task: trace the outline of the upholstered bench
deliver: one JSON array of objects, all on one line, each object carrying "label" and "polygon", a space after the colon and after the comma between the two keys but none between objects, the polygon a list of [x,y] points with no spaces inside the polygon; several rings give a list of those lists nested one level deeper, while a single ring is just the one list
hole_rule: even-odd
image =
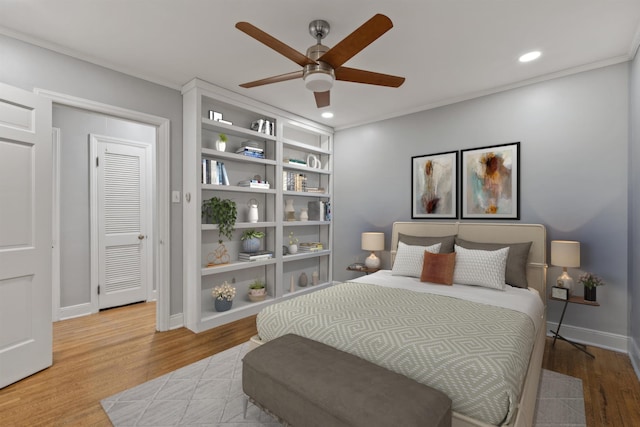
[{"label": "upholstered bench", "polygon": [[331,427],[354,426],[368,427],[451,426],[451,400],[443,393],[355,356],[318,342],[291,334],[270,341],[250,351],[243,359],[243,390],[253,402],[285,423],[297,427]]}]

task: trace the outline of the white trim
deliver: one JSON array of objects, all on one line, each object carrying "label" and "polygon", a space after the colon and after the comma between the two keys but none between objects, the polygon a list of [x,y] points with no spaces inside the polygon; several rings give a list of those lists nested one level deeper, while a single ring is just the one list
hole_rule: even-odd
[{"label": "white trim", "polygon": [[538,83],[593,70],[629,61],[632,57],[628,55],[623,55],[555,72],[510,84],[479,91],[472,92],[455,97],[449,98],[408,109],[395,111],[394,113],[370,118],[362,121],[343,125],[334,128],[335,133],[336,132],[368,124],[429,110],[498,93],[527,86]]},{"label": "white trim", "polygon": [[170,316],[170,324],[169,329],[171,330],[179,328],[184,327],[184,317],[183,313],[179,313]]},{"label": "white trim", "polygon": [[80,317],[88,315],[93,314],[92,306],[91,303],[82,303],[84,304],[73,305],[75,306],[61,307],[60,310],[60,320],[64,320],[72,318]]},{"label": "white trim", "polygon": [[53,177],[52,182],[52,279],[52,322],[60,320],[60,219],[60,129],[52,127],[52,173]]},{"label": "white trim", "polygon": [[[568,325],[563,323],[560,333],[563,337],[586,345],[590,345],[622,353],[628,353],[629,338],[627,336]],[[557,330],[557,323],[547,321],[547,336],[554,336],[548,331]]]},{"label": "white trim", "polygon": [[170,304],[170,167],[170,123],[169,119],[80,98],[43,89],[35,88],[34,93],[50,99],[54,103],[100,113],[156,126],[157,130],[156,151],[155,163],[157,172],[156,179],[154,212],[156,219],[154,224],[156,239],[154,254],[154,278],[157,284],[156,328],[159,332],[169,330]]}]

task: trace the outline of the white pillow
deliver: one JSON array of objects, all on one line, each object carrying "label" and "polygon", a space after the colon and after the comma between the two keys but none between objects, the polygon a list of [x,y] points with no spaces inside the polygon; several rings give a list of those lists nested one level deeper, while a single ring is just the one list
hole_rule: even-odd
[{"label": "white pillow", "polygon": [[506,264],[509,248],[507,247],[493,251],[466,249],[455,244],[456,260],[453,278],[454,284],[459,284],[479,286],[502,290],[505,290],[505,280]]},{"label": "white pillow", "polygon": [[392,275],[415,277],[419,278],[422,272],[424,259],[424,250],[428,251],[432,253],[439,253],[441,245],[441,242],[427,247],[423,246],[414,246],[399,242],[395,260],[392,269]]}]

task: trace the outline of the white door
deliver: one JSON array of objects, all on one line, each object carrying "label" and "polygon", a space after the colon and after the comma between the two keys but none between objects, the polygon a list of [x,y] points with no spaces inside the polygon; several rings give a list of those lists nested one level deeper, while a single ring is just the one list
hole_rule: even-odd
[{"label": "white door", "polygon": [[152,256],[150,207],[150,158],[148,145],[106,136],[91,135],[92,160],[95,164],[95,172],[92,176],[92,230],[92,247],[97,249],[92,254],[92,277],[94,278],[100,309],[112,307],[147,300],[152,268]]},{"label": "white door", "polygon": [[51,102],[32,93],[0,83],[0,388],[4,387],[52,365],[51,276],[51,149],[52,115]]}]

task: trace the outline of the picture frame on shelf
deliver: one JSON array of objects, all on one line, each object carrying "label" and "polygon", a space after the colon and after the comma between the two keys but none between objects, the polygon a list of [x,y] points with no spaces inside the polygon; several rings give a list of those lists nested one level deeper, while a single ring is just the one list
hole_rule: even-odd
[{"label": "picture frame on shelf", "polygon": [[505,144],[461,150],[461,219],[520,219],[520,173],[519,169],[520,159],[520,142],[514,142]]},{"label": "picture frame on shelf", "polygon": [[412,178],[412,219],[443,218],[454,219],[458,217],[458,200],[457,183],[458,151],[447,152],[425,155],[413,156],[411,160]]}]

